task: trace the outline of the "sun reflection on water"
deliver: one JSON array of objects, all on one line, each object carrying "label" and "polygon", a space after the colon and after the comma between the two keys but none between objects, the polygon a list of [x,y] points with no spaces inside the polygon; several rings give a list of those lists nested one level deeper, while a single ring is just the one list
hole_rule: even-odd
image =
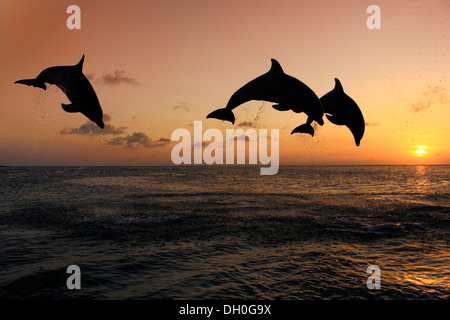
[{"label": "sun reflection on water", "polygon": [[419,193],[426,193],[427,190],[429,185],[429,179],[427,175],[427,167],[425,166],[416,166],[415,178],[415,182],[416,188]]}]

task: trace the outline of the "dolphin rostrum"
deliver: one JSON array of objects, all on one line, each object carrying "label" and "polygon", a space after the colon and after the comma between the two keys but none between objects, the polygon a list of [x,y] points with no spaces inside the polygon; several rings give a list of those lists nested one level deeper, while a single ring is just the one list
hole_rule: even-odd
[{"label": "dolphin rostrum", "polygon": [[235,118],[232,110],[242,104],[249,101],[254,100],[266,101],[276,103],[273,107],[279,111],[284,111],[291,110],[297,113],[304,112],[308,117],[306,123],[295,128],[291,134],[296,132],[307,133],[314,135],[314,131],[311,125],[313,120],[323,126],[323,110],[319,99],[315,93],[307,86],[299,80],[284,73],[283,69],[277,60],[271,58],[271,67],[269,71],[249,82],[235,92],[229,100],[226,107],[214,111],[208,114],[206,118],[213,118],[230,121],[234,124]]},{"label": "dolphin rostrum", "polygon": [[91,84],[82,72],[84,58],[84,54],[80,61],[75,66],[60,66],[50,67],[44,70],[34,79],[29,79],[19,80],[14,83],[23,84],[40,88],[46,91],[46,87],[45,83],[53,84],[59,87],[65,94],[72,104],[61,104],[62,108],[67,112],[73,113],[80,112],[103,129],[105,124],[102,122],[103,114],[98,98]]},{"label": "dolphin rostrum", "polygon": [[339,80],[335,78],[335,88],[320,98],[324,112],[329,121],[337,125],[344,125],[348,127],[352,133],[357,147],[359,146],[365,130],[365,121],[361,111],[355,101],[346,94]]}]

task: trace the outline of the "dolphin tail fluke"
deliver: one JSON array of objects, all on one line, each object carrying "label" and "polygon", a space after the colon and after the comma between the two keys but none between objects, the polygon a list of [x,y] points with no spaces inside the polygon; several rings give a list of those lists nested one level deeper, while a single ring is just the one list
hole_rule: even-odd
[{"label": "dolphin tail fluke", "polygon": [[22,84],[26,85],[40,88],[44,90],[46,90],[46,86],[45,83],[39,80],[35,79],[22,79],[24,80],[20,80],[13,82],[15,83]]},{"label": "dolphin tail fluke", "polygon": [[221,109],[216,110],[207,115],[206,119],[207,118],[213,118],[226,121],[229,121],[234,124],[235,120],[235,117],[233,113],[230,109],[225,108],[221,108]]},{"label": "dolphin tail fluke", "polygon": [[304,124],[299,126],[292,130],[291,134],[297,133],[306,133],[312,135],[310,136],[314,136],[314,130],[312,126],[310,124],[306,123]]}]

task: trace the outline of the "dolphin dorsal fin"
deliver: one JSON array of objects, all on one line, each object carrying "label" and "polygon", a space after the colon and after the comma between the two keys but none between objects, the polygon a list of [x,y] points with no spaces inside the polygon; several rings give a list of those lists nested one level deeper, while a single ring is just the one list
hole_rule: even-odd
[{"label": "dolphin dorsal fin", "polygon": [[278,73],[284,73],[284,72],[281,66],[278,61],[272,58],[271,61],[272,65],[271,66],[271,70],[270,68],[269,72]]},{"label": "dolphin dorsal fin", "polygon": [[81,59],[75,66],[76,67],[81,71],[82,71],[84,60],[84,56],[85,58],[84,53]]},{"label": "dolphin dorsal fin", "polygon": [[335,91],[339,91],[343,92],[344,90],[340,81],[338,80],[340,79],[335,78],[335,85],[334,89]]}]

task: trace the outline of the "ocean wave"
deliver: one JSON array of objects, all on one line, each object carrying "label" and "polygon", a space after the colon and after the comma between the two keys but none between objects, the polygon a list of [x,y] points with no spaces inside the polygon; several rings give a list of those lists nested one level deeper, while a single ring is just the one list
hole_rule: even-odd
[{"label": "ocean wave", "polygon": [[275,241],[302,241],[311,237],[334,237],[337,233],[351,237],[361,237],[373,235],[398,235],[424,233],[433,230],[444,230],[450,226],[450,210],[445,206],[412,205],[408,204],[396,207],[377,208],[342,205],[325,205],[314,202],[308,202],[298,208],[298,202],[277,205],[269,200],[267,204],[255,202],[254,206],[247,203],[231,205],[222,203],[206,202],[184,207],[176,203],[137,204],[127,205],[122,207],[107,203],[86,206],[82,205],[59,206],[41,203],[36,206],[22,208],[0,215],[0,222],[5,225],[42,228],[52,230],[63,230],[76,234],[111,238],[115,237],[146,240],[171,241],[175,239],[195,239],[209,237],[226,237],[231,235],[262,243]]},{"label": "ocean wave", "polygon": [[135,199],[156,198],[189,197],[210,197],[214,196],[223,197],[248,197],[249,201],[253,197],[270,197],[289,198],[302,199],[307,200],[311,198],[304,194],[294,194],[274,193],[252,192],[243,192],[235,193],[237,192],[214,191],[198,191],[194,192],[184,191],[174,191],[172,192],[167,192],[163,193],[159,192],[145,193],[140,193],[128,194],[123,196],[124,198]]}]

